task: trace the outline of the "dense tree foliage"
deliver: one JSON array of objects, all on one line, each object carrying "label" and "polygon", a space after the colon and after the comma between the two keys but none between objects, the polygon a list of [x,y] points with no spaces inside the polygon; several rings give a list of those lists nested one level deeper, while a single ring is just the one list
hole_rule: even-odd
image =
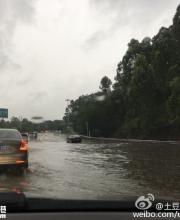
[{"label": "dense tree foliage", "polygon": [[75,131],[82,134],[87,134],[87,124],[92,136],[119,137],[152,138],[180,138],[180,6],[179,6],[173,20],[173,24],[168,28],[162,27],[157,35],[152,38],[146,37],[140,42],[133,38],[128,45],[127,51],[123,58],[118,65],[115,80],[112,86],[113,90],[110,90],[112,82],[107,76],[103,77],[100,83],[100,87],[101,91],[94,94],[82,96],[76,100],[71,102],[67,108],[64,119],[70,121]]}]

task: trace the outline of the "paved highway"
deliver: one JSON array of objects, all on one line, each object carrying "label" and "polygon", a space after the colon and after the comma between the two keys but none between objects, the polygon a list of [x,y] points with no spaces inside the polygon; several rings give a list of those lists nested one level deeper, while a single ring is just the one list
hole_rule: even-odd
[{"label": "paved highway", "polygon": [[157,197],[180,198],[180,177],[176,174],[180,173],[180,160],[177,159],[177,155],[180,155],[180,146],[174,143],[166,144],[149,144],[139,143],[134,144],[126,143],[92,143],[70,144],[65,142],[65,136],[61,135],[57,135],[50,133],[40,134],[37,141],[30,141],[29,146],[29,162],[30,166],[27,175],[21,177],[15,173],[4,172],[0,174],[0,189],[8,188],[12,190],[22,190],[28,196],[74,199],[119,199],[136,196],[137,197],[148,193],[152,193]]}]

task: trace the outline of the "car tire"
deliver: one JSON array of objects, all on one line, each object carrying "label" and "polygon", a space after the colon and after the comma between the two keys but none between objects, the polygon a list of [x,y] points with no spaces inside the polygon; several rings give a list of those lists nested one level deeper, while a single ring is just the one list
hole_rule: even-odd
[{"label": "car tire", "polygon": [[25,167],[23,167],[19,169],[19,172],[20,176],[26,176],[27,174],[27,168]]}]

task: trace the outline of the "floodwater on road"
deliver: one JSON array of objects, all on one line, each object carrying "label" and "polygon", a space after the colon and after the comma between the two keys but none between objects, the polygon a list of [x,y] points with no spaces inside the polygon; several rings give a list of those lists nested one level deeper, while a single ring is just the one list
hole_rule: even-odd
[{"label": "floodwater on road", "polygon": [[89,142],[78,144],[73,144],[67,143],[64,135],[56,135],[49,132],[44,134],[40,134],[38,140],[29,142],[29,171],[26,176],[20,176],[13,174],[4,174],[0,175],[0,188],[20,189],[28,196],[45,197],[65,199],[117,199],[119,200],[130,197],[136,197],[150,193],[154,194],[157,198],[180,199],[180,162],[179,158],[180,152],[180,145],[177,143],[145,143],[93,143]]}]

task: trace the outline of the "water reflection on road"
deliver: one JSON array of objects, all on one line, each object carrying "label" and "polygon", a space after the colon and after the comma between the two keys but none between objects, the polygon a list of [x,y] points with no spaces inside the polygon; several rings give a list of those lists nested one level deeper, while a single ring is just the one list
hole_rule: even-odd
[{"label": "water reflection on road", "polygon": [[135,143],[137,144],[119,143],[93,143],[71,144],[66,143],[64,135],[42,134],[38,141],[32,141],[29,145],[30,150],[29,154],[30,170],[28,174],[23,177],[12,174],[4,174],[0,175],[0,188],[6,187],[23,190],[29,196],[36,196],[56,198],[87,199],[120,199],[135,196],[135,197],[152,192],[156,197],[176,199],[180,199],[180,161],[178,157],[180,154],[180,148],[179,144],[163,144],[159,143],[153,144]]}]

